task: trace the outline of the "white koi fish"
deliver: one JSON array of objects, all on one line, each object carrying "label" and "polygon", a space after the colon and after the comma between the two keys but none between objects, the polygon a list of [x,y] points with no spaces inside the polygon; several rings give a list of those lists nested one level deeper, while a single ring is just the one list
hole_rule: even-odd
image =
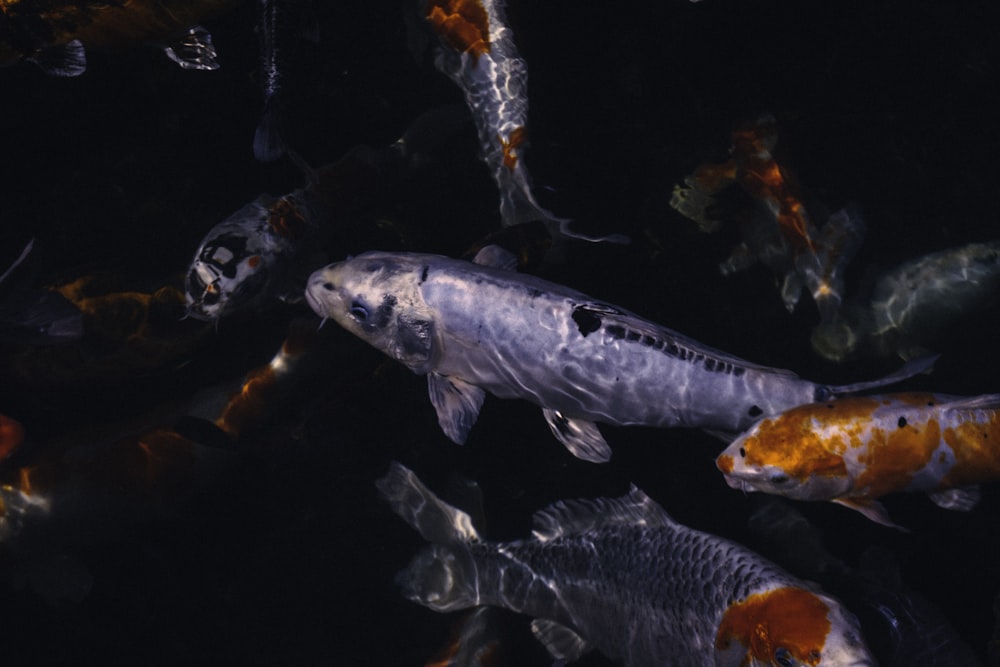
[{"label": "white koi fish", "polygon": [[490,605],[533,616],[532,631],[556,660],[572,661],[593,649],[628,667],[774,666],[858,667],[875,665],[855,617],[838,602],[738,544],[679,524],[637,487],[621,498],[559,502],[535,514],[532,537],[511,542],[482,541],[469,514],[441,501],[408,469],[395,462],[376,486],[395,512],[433,544],[419,553],[396,579],[407,598],[440,612]]},{"label": "white koi fish", "polygon": [[709,347],[623,309],[597,301],[575,290],[498,266],[515,265],[497,246],[486,246],[475,258],[480,265],[431,254],[369,252],[317,271],[310,277],[305,297],[316,313],[337,323],[414,371],[428,376],[430,396],[445,434],[456,443],[464,443],[487,392],[502,398],[522,398],[539,405],[555,437],[577,457],[594,462],[606,462],[612,454],[595,423],[664,427],[693,427],[732,433],[747,429],[757,418],[774,415],[795,405],[827,400],[832,396],[895,382],[926,368],[934,359],[920,361],[886,378],[857,385],[834,387],[803,380],[790,371],[757,365]]},{"label": "white koi fish", "polygon": [[895,527],[877,498],[887,494],[905,491],[926,492],[937,505],[954,510],[969,510],[979,501],[978,484],[1000,479],[1000,395],[986,395],[968,398],[925,393],[906,393],[881,396],[851,397],[796,407],[778,416],[764,419],[734,441],[715,461],[731,487],[749,491],[760,491],[800,500],[829,500],[857,510],[878,523]]},{"label": "white koi fish", "polygon": [[437,69],[452,79],[462,90],[476,126],[482,155],[499,189],[502,225],[507,227],[537,220],[556,226],[562,235],[593,241],[628,242],[625,236],[590,237],[570,231],[568,220],[557,217],[539,205],[532,194],[530,178],[522,158],[527,146],[527,121],[528,105],[527,88],[528,68],[518,51],[506,19],[504,2],[500,0],[473,0],[469,2],[456,2],[448,0],[431,0],[421,4],[424,17],[441,41],[434,61]]}]

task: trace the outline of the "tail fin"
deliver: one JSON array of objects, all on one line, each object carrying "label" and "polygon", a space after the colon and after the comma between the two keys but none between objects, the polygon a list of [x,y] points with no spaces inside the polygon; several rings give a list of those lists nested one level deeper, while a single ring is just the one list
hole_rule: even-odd
[{"label": "tail fin", "polygon": [[399,573],[396,580],[405,597],[438,611],[448,611],[467,608],[479,605],[477,569],[467,545],[478,541],[479,537],[468,514],[442,501],[421,482],[412,471],[397,462],[393,462],[388,472],[375,483],[382,498],[388,502],[393,511],[434,544],[417,554],[406,569]]}]

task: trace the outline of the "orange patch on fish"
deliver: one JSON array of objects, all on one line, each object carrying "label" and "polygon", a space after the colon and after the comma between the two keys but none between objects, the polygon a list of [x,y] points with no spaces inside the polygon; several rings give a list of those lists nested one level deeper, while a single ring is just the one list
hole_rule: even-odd
[{"label": "orange patch on fish", "polygon": [[275,202],[268,211],[268,224],[275,233],[285,238],[292,239],[298,239],[305,234],[307,226],[306,219],[291,200],[285,196]]},{"label": "orange patch on fish", "polygon": [[455,50],[464,53],[468,53],[474,58],[489,51],[489,17],[487,11],[479,0],[431,0],[428,4],[426,16],[437,33]]},{"label": "orange patch on fish", "polygon": [[745,600],[731,604],[724,614],[716,636],[715,647],[721,651],[729,650],[734,640],[747,648],[747,655],[741,665],[758,664],[771,664],[776,649],[784,647],[796,660],[809,665],[818,665],[831,625],[828,606],[815,594],[800,588],[785,587],[748,596]]},{"label": "orange patch on fish", "polygon": [[253,255],[247,259],[248,266],[252,269],[256,269],[260,264],[261,260],[261,256],[257,255]]},{"label": "orange patch on fish", "polygon": [[716,459],[717,468],[726,475],[732,472],[734,467],[734,457],[727,455],[721,455]]},{"label": "orange patch on fish", "polygon": [[953,450],[955,462],[952,468],[942,479],[942,488],[960,487],[981,482],[1000,479],[1000,412],[993,411],[987,422],[968,421],[944,430],[942,434],[943,441]]},{"label": "orange patch on fish", "polygon": [[506,141],[503,138],[498,136],[503,149],[503,164],[508,170],[513,171],[517,164],[518,158],[517,151],[526,143],[527,137],[527,133],[525,127],[518,127],[513,130]]}]

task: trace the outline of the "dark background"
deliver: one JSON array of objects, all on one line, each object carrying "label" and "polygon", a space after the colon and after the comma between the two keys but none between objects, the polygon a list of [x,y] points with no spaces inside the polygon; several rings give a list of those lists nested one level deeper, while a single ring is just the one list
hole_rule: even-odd
[{"label": "dark background", "polygon": [[[789,315],[781,303],[771,274],[759,266],[728,280],[715,269],[739,238],[733,225],[706,236],[668,207],[672,187],[702,162],[725,160],[732,124],[768,111],[778,119],[778,158],[810,196],[830,209],[856,201],[869,231],[848,276],[849,291],[858,291],[873,272],[928,252],[995,237],[1000,57],[990,2],[808,2],[672,1],[623,7],[560,1],[510,3],[509,18],[530,71],[531,147],[527,159],[541,203],[586,231],[628,233],[632,246],[572,246],[564,263],[541,268],[546,275],[739,356],[831,384],[872,378],[899,365],[893,358],[831,365],[811,352],[808,335],[818,316],[807,298]],[[93,590],[82,602],[53,607],[15,585],[0,590],[6,652],[45,659],[421,665],[446,642],[453,620],[400,599],[391,581],[421,541],[375,499],[373,482],[394,458],[412,467],[435,489],[446,489],[453,474],[477,480],[483,489],[491,538],[527,537],[531,513],[557,499],[622,494],[633,481],[687,525],[767,550],[745,525],[759,499],[730,490],[712,465],[720,443],[702,432],[601,427],[616,454],[604,467],[576,461],[554,441],[534,405],[488,398],[468,444],[458,448],[441,435],[423,381],[330,324],[322,332],[325,365],[265,429],[246,438],[234,469],[165,517],[122,525],[97,517],[94,539],[67,543],[53,536],[53,550],[82,562],[94,577]],[[246,4],[208,23],[223,67],[216,72],[184,72],[153,47],[114,53],[88,50],[88,71],[74,80],[49,77],[28,63],[0,70],[0,266],[6,267],[32,236],[38,285],[93,272],[111,273],[140,289],[178,280],[207,229],[262,192],[279,195],[303,184],[290,162],[256,163],[250,145],[261,112],[254,2]],[[356,145],[385,146],[426,110],[463,101],[457,87],[435,71],[400,3],[317,3],[312,9],[321,40],[299,44],[289,75],[287,138],[313,166],[333,161]],[[971,514],[946,512],[922,497],[892,497],[885,503],[909,534],[886,529],[836,505],[796,505],[822,532],[828,549],[854,567],[868,547],[884,546],[894,555],[903,584],[935,605],[982,660],[997,623],[992,606],[1000,590],[1000,498],[994,486]],[[121,433],[120,423],[154,425],[158,408],[239,378],[272,357],[293,318],[315,319],[304,305],[223,321],[207,340],[158,372],[105,378],[2,380],[0,411],[23,420],[34,443],[61,436],[86,445],[91,433]],[[409,179],[350,222],[362,230],[330,253],[344,255],[387,244],[456,255],[499,226],[496,194],[467,127]],[[932,376],[914,379],[908,387],[968,395],[996,392],[996,308],[968,315],[933,344],[943,355]],[[529,637],[526,619],[513,619],[505,635],[510,664],[551,664]],[[18,555],[2,562],[15,571]]]}]

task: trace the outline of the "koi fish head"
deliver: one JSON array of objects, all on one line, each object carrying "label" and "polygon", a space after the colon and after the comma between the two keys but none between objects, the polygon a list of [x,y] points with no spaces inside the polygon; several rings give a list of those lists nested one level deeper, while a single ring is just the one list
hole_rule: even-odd
[{"label": "koi fish head", "polygon": [[266,293],[273,281],[276,258],[280,256],[288,244],[281,238],[270,234],[269,220],[272,216],[268,201],[263,197],[247,205],[213,228],[202,242],[185,277],[185,289],[188,314],[197,319],[215,320],[253,304]]},{"label": "koi fish head", "polygon": [[716,636],[715,645],[719,660],[715,664],[784,667],[871,667],[876,664],[862,637],[857,619],[833,598],[799,587],[784,587],[753,594],[731,604],[724,614]]},{"label": "koi fish head", "polygon": [[800,500],[826,500],[840,496],[852,485],[843,456],[827,446],[822,430],[814,421],[809,410],[796,408],[774,418],[764,419],[734,441],[716,458],[716,465],[724,475],[730,487],[747,491],[758,491]]},{"label": "koi fish head", "polygon": [[369,252],[345,261],[328,266],[310,275],[306,291],[306,300],[319,316],[335,320],[342,327],[418,373],[426,372],[433,362],[434,344],[434,314],[424,301],[420,290],[427,268],[421,259],[380,252]]}]

